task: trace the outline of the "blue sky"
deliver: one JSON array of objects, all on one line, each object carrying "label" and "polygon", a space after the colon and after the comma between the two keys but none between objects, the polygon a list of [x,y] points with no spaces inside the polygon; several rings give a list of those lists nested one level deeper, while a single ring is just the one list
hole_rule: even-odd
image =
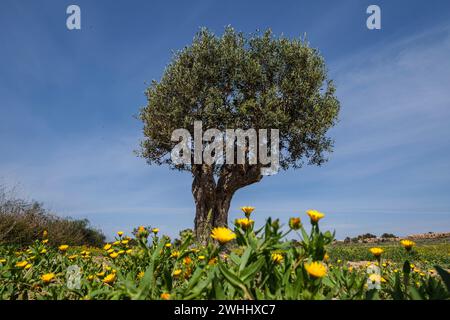
[{"label": "blue sky", "polygon": [[[339,124],[329,132],[336,139],[335,150],[326,166],[283,172],[239,191],[231,204],[230,220],[240,215],[238,208],[243,205],[256,206],[255,217],[260,223],[268,216],[278,217],[283,221],[294,215],[304,216],[305,209],[315,208],[326,213],[325,227],[336,230],[338,238],[363,232],[407,234],[432,231],[450,231],[450,1],[186,1],[34,1],[1,0],[0,8],[0,183],[15,188],[20,196],[41,201],[60,215],[87,218],[109,236],[120,229],[128,232],[137,225],[159,226],[164,233],[175,236],[180,229],[192,227],[195,210],[191,193],[191,175],[149,165],[133,154],[141,137],[141,124],[133,117],[146,102],[143,92],[151,79],[159,79],[174,50],[189,44],[200,27],[205,26],[218,34],[229,24],[239,31],[250,32],[272,28],[274,33],[296,38],[306,33],[311,45],[318,48],[326,60],[331,78],[335,80],[342,107]],[[66,9],[72,3],[81,7],[82,30],[69,32],[66,27]],[[376,3],[382,8],[382,30],[366,29],[366,7]]]}]

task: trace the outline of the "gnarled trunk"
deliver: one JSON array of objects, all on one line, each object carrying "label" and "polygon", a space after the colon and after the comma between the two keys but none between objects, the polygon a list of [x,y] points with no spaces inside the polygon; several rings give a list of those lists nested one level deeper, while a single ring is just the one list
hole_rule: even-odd
[{"label": "gnarled trunk", "polygon": [[260,167],[256,165],[225,165],[220,169],[217,184],[214,178],[214,167],[206,165],[194,165],[192,168],[193,179],[192,190],[196,206],[195,227],[195,233],[198,240],[204,243],[208,240],[212,227],[223,226],[227,226],[228,222],[228,213],[233,195],[238,189],[261,180]]}]

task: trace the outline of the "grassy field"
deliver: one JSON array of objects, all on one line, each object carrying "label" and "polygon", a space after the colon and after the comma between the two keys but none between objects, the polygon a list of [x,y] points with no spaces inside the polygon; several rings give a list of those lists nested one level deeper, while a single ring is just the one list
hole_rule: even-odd
[{"label": "grassy field", "polygon": [[[436,264],[450,270],[450,243],[449,239],[439,239],[441,240],[427,241],[417,241],[414,251],[407,255],[403,247],[398,243],[386,243],[376,244],[384,250],[383,257],[386,260],[395,263],[401,263],[406,259],[413,259],[417,264],[426,268],[431,268]],[[373,257],[369,250],[374,245],[368,244],[351,243],[349,244],[337,244],[330,247],[329,252],[330,259],[336,263],[338,260],[347,262],[366,261],[370,261]]]},{"label": "grassy field", "polygon": [[[159,229],[140,226],[130,236],[118,231],[116,239],[102,248],[61,246],[52,246],[46,233],[32,244],[22,248],[12,245],[0,246],[0,299],[231,299],[450,299],[450,277],[448,273],[450,248],[448,242],[389,243],[372,246],[365,244],[333,244],[333,234],[319,229],[319,220],[325,217],[318,211],[308,211],[307,223],[313,224],[310,233],[306,232],[299,217],[288,220],[289,230],[282,229],[278,220],[268,219],[261,229],[255,230],[251,214],[253,208],[245,207],[245,217],[235,220],[233,229],[216,228],[206,235],[211,241],[204,245],[193,240],[192,233],[187,231],[174,240],[160,234]],[[294,234],[296,241],[285,240]]]}]

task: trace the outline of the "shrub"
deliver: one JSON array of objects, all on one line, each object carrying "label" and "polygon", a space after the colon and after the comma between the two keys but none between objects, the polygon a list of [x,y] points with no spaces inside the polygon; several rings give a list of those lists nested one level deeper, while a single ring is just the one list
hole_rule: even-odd
[{"label": "shrub", "polygon": [[397,238],[394,234],[390,233],[383,233],[381,236],[381,238]]},{"label": "shrub", "polygon": [[100,246],[104,243],[105,237],[102,232],[91,227],[87,219],[78,220],[76,219],[59,217],[46,210],[41,203],[34,201],[29,201],[15,198],[3,188],[0,188],[0,244],[13,244],[23,246],[28,245],[38,239],[42,238],[42,234],[44,230],[48,231],[49,237],[49,242],[54,245],[62,244]]}]

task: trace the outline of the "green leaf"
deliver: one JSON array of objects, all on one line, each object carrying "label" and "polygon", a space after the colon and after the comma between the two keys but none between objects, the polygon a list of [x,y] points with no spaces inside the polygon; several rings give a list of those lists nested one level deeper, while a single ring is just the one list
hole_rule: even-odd
[{"label": "green leaf", "polygon": [[241,258],[239,269],[239,274],[243,269],[244,271],[245,266],[246,266],[252,252],[252,248],[251,247],[247,247],[247,248],[243,254]]},{"label": "green leaf", "polygon": [[309,236],[303,227],[301,227],[300,230],[301,230],[302,238],[303,242],[307,245],[309,244]]},{"label": "green leaf", "polygon": [[203,270],[202,268],[197,268],[192,275],[192,276],[189,281],[186,290],[190,291],[188,290],[190,290],[196,285],[202,274]]},{"label": "green leaf", "polygon": [[392,293],[393,299],[398,300],[402,300],[404,299],[404,295],[401,288],[401,283],[400,274],[398,273],[396,273],[394,283],[394,289]]},{"label": "green leaf", "polygon": [[245,284],[234,274],[229,270],[221,263],[219,263],[219,269],[222,274],[225,278],[232,286],[236,288],[240,288],[244,293],[245,297],[249,299],[253,299],[253,297],[249,291],[248,290]]},{"label": "green leaf", "polygon": [[153,261],[150,261],[150,263],[144,274],[144,275],[138,288],[138,292],[131,298],[134,300],[139,300],[144,299],[145,295],[154,284],[154,266]]},{"label": "green leaf", "polygon": [[403,268],[403,272],[407,275],[409,275],[411,270],[411,266],[409,261],[407,259],[404,263]]},{"label": "green leaf", "polygon": [[192,289],[192,293],[186,297],[186,300],[194,299],[200,295],[207,286],[211,283],[214,276],[214,270],[210,271],[206,279],[200,282]]},{"label": "green leaf", "polygon": [[450,295],[450,274],[442,268],[440,266],[436,265],[435,268],[442,279],[444,283],[446,286],[448,292]]},{"label": "green leaf", "polygon": [[366,294],[366,299],[369,300],[379,300],[379,294],[378,290],[374,289],[370,289],[372,290],[368,290]]},{"label": "green leaf", "polygon": [[216,281],[212,280],[213,288],[215,295],[215,299],[221,300],[225,300],[226,298],[224,291],[224,289],[220,281]]},{"label": "green leaf", "polygon": [[264,257],[260,257],[257,261],[253,263],[249,266],[241,273],[241,277],[242,281],[246,281],[251,277],[255,275],[262,267],[265,263],[265,259]]},{"label": "green leaf", "polygon": [[413,300],[423,300],[422,296],[420,294],[417,290],[416,288],[411,286],[409,289],[409,291],[410,295]]}]

